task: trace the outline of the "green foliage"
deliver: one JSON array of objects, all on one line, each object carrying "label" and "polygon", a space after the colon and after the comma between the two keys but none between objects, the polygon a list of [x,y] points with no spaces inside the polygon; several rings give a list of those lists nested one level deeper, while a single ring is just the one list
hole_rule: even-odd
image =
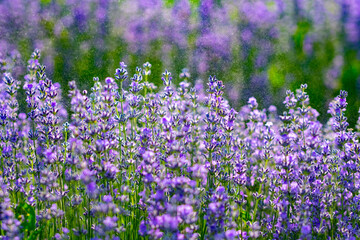
[{"label": "green foliage", "polygon": [[341,84],[340,88],[345,90],[349,92],[348,102],[348,106],[346,115],[350,124],[350,126],[354,126],[356,122],[358,117],[358,113],[360,102],[358,95],[359,88],[360,88],[359,84],[360,76],[360,61],[357,57],[357,52],[350,49],[346,49],[344,64],[344,66],[341,77]]},{"label": "green foliage", "polygon": [[200,5],[200,0],[189,0],[189,1],[192,5],[196,7]]},{"label": "green foliage", "polygon": [[271,64],[268,70],[268,76],[271,86],[275,88],[282,88],[285,83],[285,77],[284,70],[280,65],[276,64]]},{"label": "green foliage", "polygon": [[295,50],[300,53],[301,52],[303,52],[303,45],[305,38],[307,34],[311,29],[312,26],[310,22],[306,20],[302,20],[298,22],[296,31],[295,32],[293,36],[294,46]]},{"label": "green foliage", "polygon": [[41,0],[41,3],[45,5],[46,5],[50,4],[52,0]]},{"label": "green foliage", "polygon": [[20,204],[15,210],[15,215],[18,220],[21,221],[21,232],[26,236],[30,236],[26,239],[36,239],[37,235],[39,234],[39,230],[35,231],[34,231],[36,227],[36,217],[34,207],[26,203],[20,203]]},{"label": "green foliage", "polygon": [[[338,91],[339,89],[332,90],[325,87],[326,72],[331,66],[332,62],[335,57],[335,42],[330,36],[326,38],[317,39],[312,42],[312,49],[308,52],[305,51],[304,46],[304,42],[306,38],[310,33],[313,28],[312,23],[309,21],[303,19],[298,22],[297,27],[292,36],[290,44],[294,47],[286,51],[276,53],[274,58],[267,71],[269,80],[276,105],[280,107],[284,97],[279,94],[279,90],[285,88],[290,88],[293,92],[300,84],[307,83],[312,86],[312,87],[307,90],[311,100],[311,104],[319,111],[320,115],[319,119],[324,122],[328,117],[326,104],[328,104],[327,100],[333,97],[333,93]],[[355,124],[355,119],[349,123],[351,124]],[[353,97],[357,94],[348,94]]]}]

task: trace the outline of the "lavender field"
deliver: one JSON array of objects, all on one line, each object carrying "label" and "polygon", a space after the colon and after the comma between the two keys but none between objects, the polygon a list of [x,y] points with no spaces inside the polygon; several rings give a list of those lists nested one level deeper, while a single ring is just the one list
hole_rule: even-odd
[{"label": "lavender field", "polygon": [[4,0],[0,1],[0,145],[0,239],[115,239],[216,240],[229,239],[360,239],[360,118],[358,112],[360,105],[360,3],[356,0],[138,0]]}]

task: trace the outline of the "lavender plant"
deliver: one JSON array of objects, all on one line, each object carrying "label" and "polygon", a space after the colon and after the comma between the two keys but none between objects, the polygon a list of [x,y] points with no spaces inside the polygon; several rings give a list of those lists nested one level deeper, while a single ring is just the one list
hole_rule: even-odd
[{"label": "lavender plant", "polygon": [[[311,106],[305,83],[296,92],[288,91],[284,103],[286,110],[279,116],[275,107],[260,109],[256,99],[252,96],[246,105],[234,111],[224,97],[224,83],[211,75],[205,90],[201,84],[190,85],[191,76],[185,68],[180,75],[178,87],[173,82],[175,77],[168,70],[163,73],[163,87],[157,90],[149,79],[152,67],[150,63],[146,63],[129,79],[126,63],[121,62],[114,75],[103,80],[95,77],[90,91],[80,91],[74,81],[69,83],[71,106],[69,116],[62,105],[60,87],[46,76],[46,68],[40,63],[40,53],[37,49],[30,57],[25,78],[16,80],[8,70],[1,72],[0,93],[0,123],[1,127],[0,156],[0,239],[356,239],[360,237],[358,220],[359,196],[359,172],[358,159],[360,152],[357,130],[350,129],[346,118],[347,92],[343,91],[329,105],[330,120],[324,126],[317,120],[318,112]],[[17,92],[22,84],[27,99],[17,98]],[[27,113],[19,111],[19,101],[26,101]]]}]

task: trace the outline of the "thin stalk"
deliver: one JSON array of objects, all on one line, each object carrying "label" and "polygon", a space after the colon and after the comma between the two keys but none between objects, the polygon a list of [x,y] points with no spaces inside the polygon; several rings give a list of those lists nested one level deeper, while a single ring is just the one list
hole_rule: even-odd
[{"label": "thin stalk", "polygon": [[[255,220],[258,207],[259,199],[256,199],[255,207],[254,210],[252,222],[256,221]],[[261,194],[262,189],[262,185],[264,184],[260,184],[258,191],[258,194]],[[265,162],[265,168],[267,167],[268,161],[268,157]]]}]

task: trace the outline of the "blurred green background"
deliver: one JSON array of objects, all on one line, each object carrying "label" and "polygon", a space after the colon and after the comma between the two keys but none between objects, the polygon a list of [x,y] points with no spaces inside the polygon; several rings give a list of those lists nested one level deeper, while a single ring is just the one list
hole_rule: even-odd
[{"label": "blurred green background", "polygon": [[328,103],[343,89],[349,92],[347,116],[352,127],[356,124],[360,102],[360,20],[359,1],[332,0],[204,0],[52,0],[1,0],[0,9],[4,14],[0,21],[0,48],[1,58],[8,63],[3,67],[21,79],[26,71],[26,62],[34,49],[39,48],[42,53],[42,63],[47,65],[47,76],[62,85],[64,103],[68,104],[67,93],[69,81],[75,80],[81,89],[89,89],[92,84],[92,78],[97,76],[103,79],[108,76],[113,76],[120,61],[126,62],[131,76],[137,67],[148,61],[153,65],[150,80],[160,87],[161,83],[161,73],[166,69],[172,72],[176,84],[179,80],[178,76],[183,68],[188,68],[191,74],[191,80],[203,79],[205,84],[209,75],[214,75],[225,82],[227,97],[232,105],[237,108],[246,103],[249,97],[255,96],[262,107],[277,105],[279,113],[284,109],[282,105],[286,89],[296,90],[303,83],[307,83],[311,105],[319,111],[321,121],[325,122],[330,117],[327,113]]}]

